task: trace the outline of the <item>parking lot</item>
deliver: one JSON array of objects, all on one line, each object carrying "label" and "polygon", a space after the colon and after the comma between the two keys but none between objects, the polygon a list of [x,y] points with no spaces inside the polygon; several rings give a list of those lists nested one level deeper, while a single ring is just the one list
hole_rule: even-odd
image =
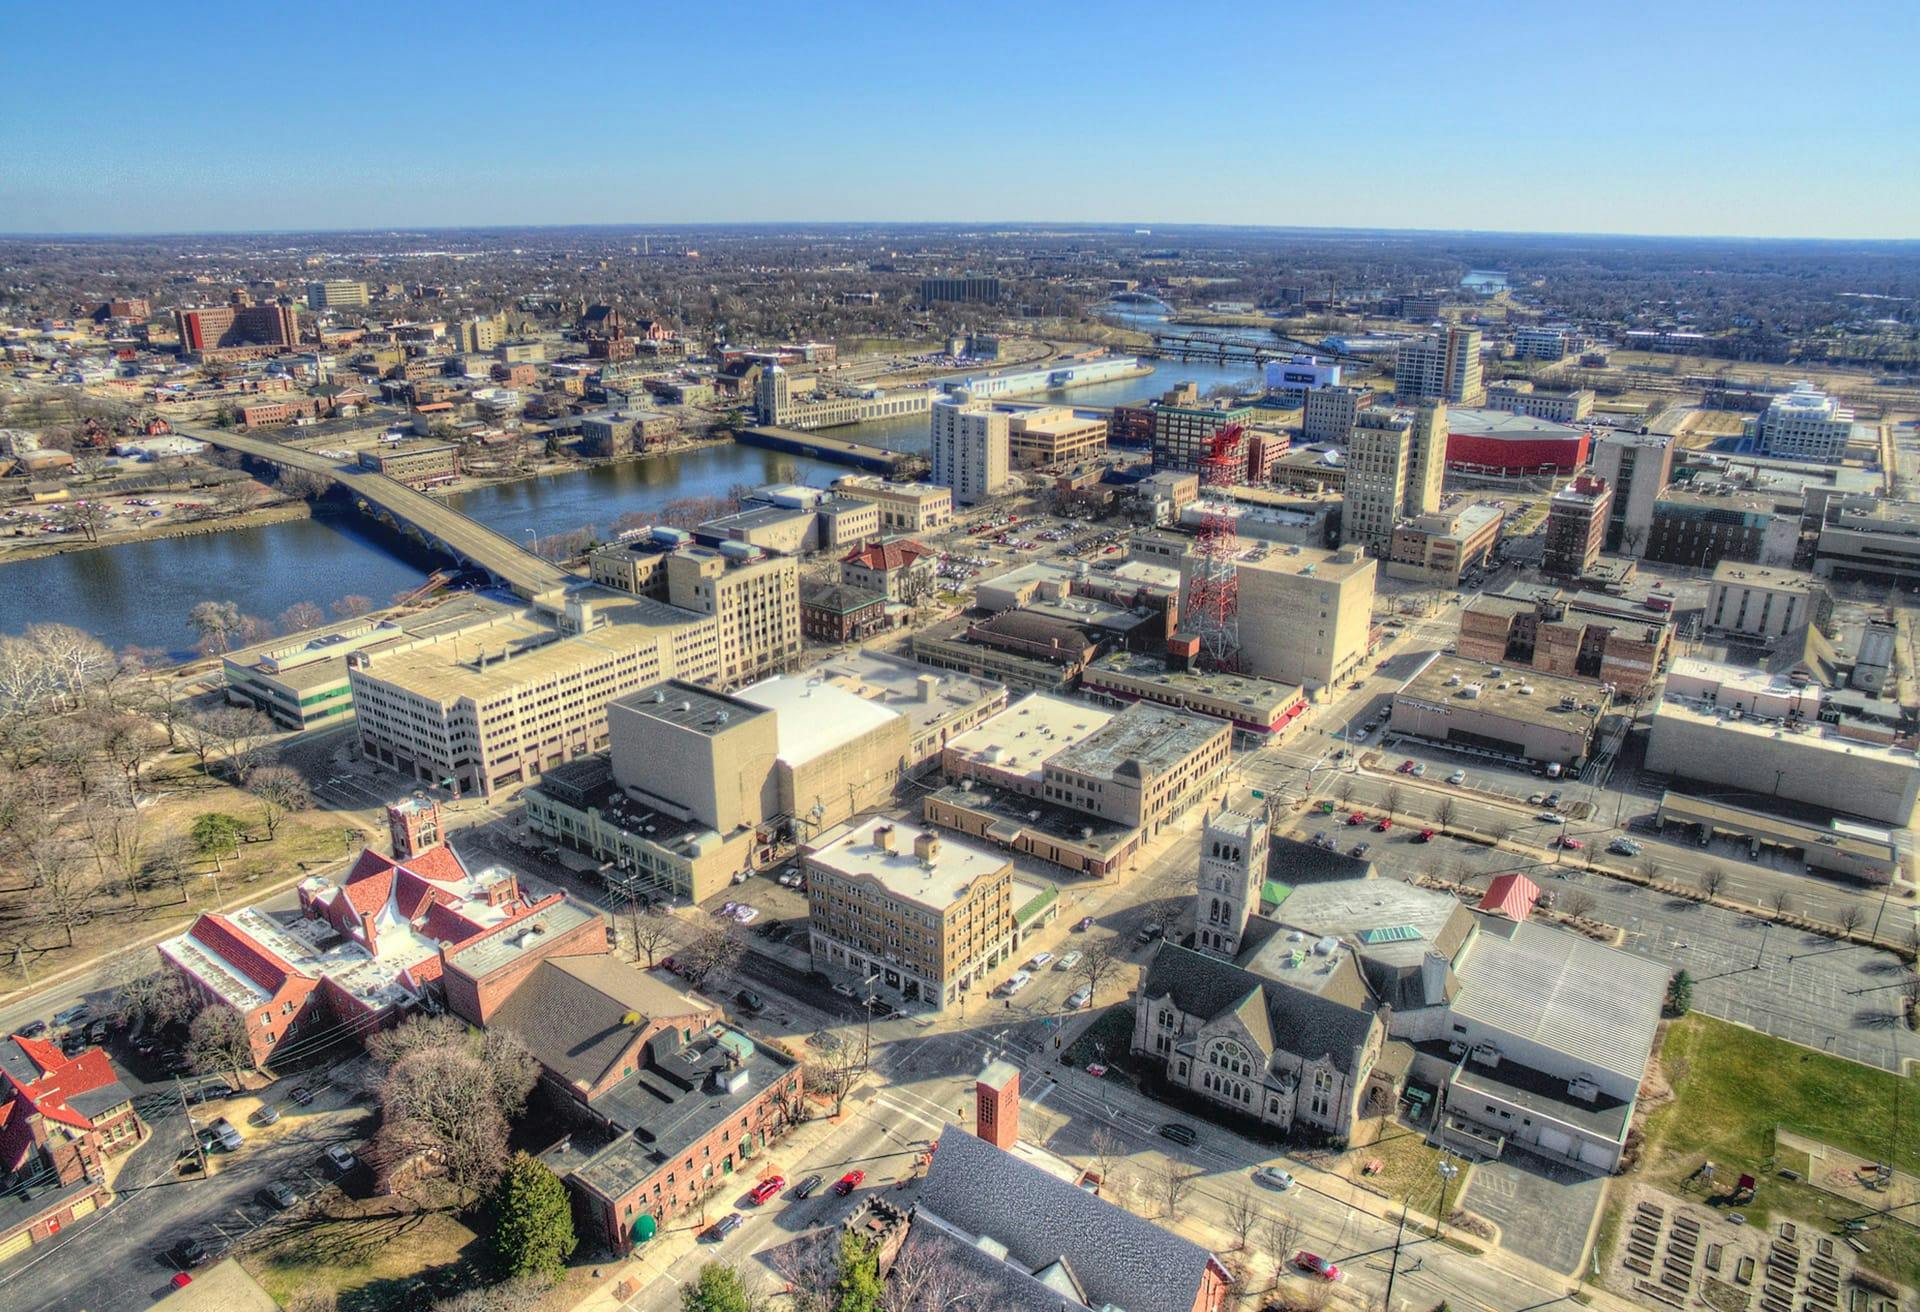
[{"label": "parking lot", "polygon": [[1555,1164],[1511,1147],[1501,1159],[1475,1165],[1462,1201],[1463,1206],[1500,1226],[1502,1247],[1561,1274],[1572,1274],[1579,1266],[1593,1218],[1604,1198],[1606,1178]]}]

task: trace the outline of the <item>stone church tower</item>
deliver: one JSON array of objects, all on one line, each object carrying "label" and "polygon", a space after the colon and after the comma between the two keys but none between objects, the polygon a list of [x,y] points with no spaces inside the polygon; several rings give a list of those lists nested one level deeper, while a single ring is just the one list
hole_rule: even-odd
[{"label": "stone church tower", "polygon": [[1238,953],[1248,918],[1259,911],[1261,888],[1268,870],[1268,826],[1264,817],[1226,811],[1207,817],[1202,834],[1195,911],[1197,949],[1232,960]]}]

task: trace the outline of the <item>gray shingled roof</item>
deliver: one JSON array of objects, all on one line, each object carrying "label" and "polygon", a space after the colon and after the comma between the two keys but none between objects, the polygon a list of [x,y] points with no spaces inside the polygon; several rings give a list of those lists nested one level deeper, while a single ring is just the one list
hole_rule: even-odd
[{"label": "gray shingled roof", "polygon": [[638,1033],[636,1027],[622,1022],[633,1011],[645,1017],[681,1016],[705,1011],[703,1006],[647,974],[607,955],[550,958],[540,963],[511,993],[490,1019],[490,1026],[508,1029],[518,1035],[541,1064],[566,1079],[593,1083],[600,1079]]},{"label": "gray shingled roof", "polygon": [[[1191,1312],[1212,1254],[1206,1250],[1042,1170],[962,1130],[948,1126],[922,1187],[919,1207],[975,1239],[985,1236],[1006,1246],[1009,1260],[1034,1273],[1065,1259],[1088,1293],[1090,1306],[1108,1304],[1135,1312]],[[1042,1295],[1024,1306],[1047,1306]]]},{"label": "gray shingled roof", "polygon": [[1293,988],[1214,957],[1169,942],[1161,944],[1142,986],[1142,996],[1150,998],[1170,996],[1181,1012],[1210,1019],[1237,1008],[1250,990],[1259,989],[1264,997],[1268,1022],[1276,1045],[1309,1061],[1324,1056],[1351,1077],[1355,1052],[1363,1047],[1375,1019],[1375,1007],[1348,955],[1341,970],[1353,976],[1320,994]]}]

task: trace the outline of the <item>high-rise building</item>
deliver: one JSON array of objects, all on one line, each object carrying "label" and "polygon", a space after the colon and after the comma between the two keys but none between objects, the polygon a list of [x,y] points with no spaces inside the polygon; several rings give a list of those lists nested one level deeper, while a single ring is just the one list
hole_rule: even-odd
[{"label": "high-rise building", "polygon": [[1609,514],[1605,549],[1633,558],[1643,557],[1653,522],[1655,505],[1671,481],[1674,439],[1666,435],[1607,429],[1597,433],[1592,453],[1593,471],[1609,483],[1614,492]]},{"label": "high-rise building", "polygon": [[1264,816],[1225,811],[1206,819],[1201,842],[1195,910],[1196,949],[1231,960],[1237,955],[1249,917],[1259,912],[1261,891],[1268,869],[1268,827]]},{"label": "high-rise building", "polygon": [[923,306],[944,302],[953,303],[995,303],[1001,299],[1002,292],[1000,280],[994,276],[968,273],[960,276],[924,278],[920,285],[920,300]]},{"label": "high-rise building", "polygon": [[298,315],[292,307],[275,304],[256,305],[235,303],[229,305],[176,310],[175,315],[182,351],[191,354],[248,348],[291,348],[299,343]]},{"label": "high-rise building", "polygon": [[1361,545],[1376,555],[1387,554],[1394,526],[1406,500],[1412,448],[1412,421],[1406,412],[1372,406],[1358,415],[1349,444],[1342,532],[1345,541]]},{"label": "high-rise building", "polygon": [[1519,326],[1514,331],[1514,348],[1516,358],[1554,361],[1564,358],[1572,348],[1575,339],[1569,330],[1536,326]]},{"label": "high-rise building", "polygon": [[349,280],[310,281],[307,286],[306,298],[309,309],[317,311],[322,310],[367,307],[370,301],[368,285],[364,282]]},{"label": "high-rise building", "polygon": [[1775,398],[1762,414],[1746,422],[1746,435],[1758,438],[1762,454],[1832,463],[1841,461],[1852,432],[1854,414],[1807,382],[1796,382],[1788,392]]},{"label": "high-rise building", "polygon": [[1168,393],[1154,410],[1153,463],[1156,470],[1198,471],[1202,460],[1208,453],[1209,441],[1216,430],[1229,423],[1252,424],[1258,412],[1254,406],[1203,402],[1193,395],[1193,388],[1187,386]]},{"label": "high-rise building", "polygon": [[1598,559],[1604,544],[1613,491],[1605,479],[1588,470],[1580,473],[1573,482],[1553,494],[1549,502],[1542,567],[1546,574],[1576,579],[1587,573]]},{"label": "high-rise building", "polygon": [[1414,416],[1409,436],[1409,468],[1401,514],[1411,517],[1436,513],[1440,508],[1445,470],[1445,454],[1449,435],[1446,401],[1430,400],[1421,402]]},{"label": "high-rise building", "polygon": [[798,563],[792,556],[773,555],[747,543],[727,542],[715,549],[688,545],[688,535],[678,529],[656,529],[637,533],[594,551],[588,561],[594,582],[717,619],[718,657],[713,676],[726,687],[787,668],[799,654]]},{"label": "high-rise building", "polygon": [[456,351],[463,354],[476,354],[495,350],[505,337],[507,327],[505,313],[500,313],[492,316],[475,316],[467,319],[454,321],[449,327],[449,336]]},{"label": "high-rise building", "polygon": [[1330,442],[1344,445],[1349,441],[1356,418],[1360,411],[1373,403],[1375,394],[1369,387],[1349,385],[1336,385],[1314,388],[1306,392],[1303,407],[1303,437],[1306,442]]},{"label": "high-rise building", "polygon": [[967,505],[998,495],[1007,485],[1010,456],[1009,415],[994,410],[988,402],[974,400],[963,390],[942,396],[931,406],[931,449],[932,481],[951,488],[956,501]]},{"label": "high-rise building", "polygon": [[1478,329],[1455,326],[1445,332],[1403,342],[1395,355],[1395,400],[1408,403],[1437,397],[1464,406],[1479,406],[1485,398],[1480,357],[1481,335]]}]

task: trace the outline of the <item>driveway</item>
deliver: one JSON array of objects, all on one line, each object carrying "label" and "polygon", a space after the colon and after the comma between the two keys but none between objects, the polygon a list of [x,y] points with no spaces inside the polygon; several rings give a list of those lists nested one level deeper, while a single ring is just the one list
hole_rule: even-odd
[{"label": "driveway", "polygon": [[1502,1159],[1475,1166],[1462,1205],[1501,1227],[1501,1247],[1557,1272],[1572,1274],[1580,1267],[1592,1221],[1604,1197],[1605,1179],[1509,1148]]}]

